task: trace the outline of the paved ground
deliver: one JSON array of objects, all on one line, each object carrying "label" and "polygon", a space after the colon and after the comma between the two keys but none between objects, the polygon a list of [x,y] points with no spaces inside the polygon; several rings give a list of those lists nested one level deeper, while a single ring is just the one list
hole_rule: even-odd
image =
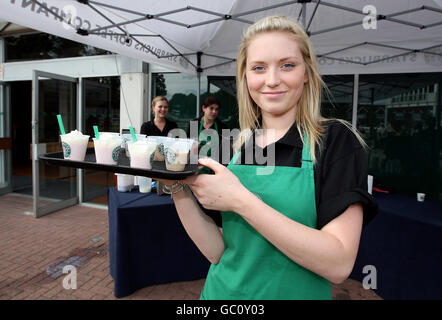
[{"label": "paved ground", "polygon": [[[32,215],[32,198],[13,194],[0,196],[0,300],[38,300],[109,299],[114,300],[113,290],[114,282],[109,272],[108,241],[108,227],[107,210],[81,206],[76,206],[36,219]],[[123,299],[165,300],[170,299],[191,300],[198,299],[205,279],[193,281],[171,283],[146,287]],[[333,287],[333,300],[383,300],[370,290],[365,290],[359,282],[349,279],[342,284]],[[64,265],[73,265],[77,267],[77,289],[64,289],[63,280],[67,275],[62,273]]]}]

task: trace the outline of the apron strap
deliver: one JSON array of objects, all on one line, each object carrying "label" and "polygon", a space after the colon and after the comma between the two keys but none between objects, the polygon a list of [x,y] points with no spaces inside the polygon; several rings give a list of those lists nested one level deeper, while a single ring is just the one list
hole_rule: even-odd
[{"label": "apron strap", "polygon": [[241,154],[241,151],[238,151],[238,152],[234,154],[230,162],[229,161],[229,165],[233,165],[236,164],[237,160]]},{"label": "apron strap", "polygon": [[199,136],[203,128],[204,118],[205,117],[202,117],[200,123],[198,135],[199,133]]},{"label": "apron strap", "polygon": [[[204,125],[204,117],[202,117],[200,123],[198,134],[198,139],[200,142],[200,147],[203,147],[207,143],[211,143],[211,137],[210,135],[208,136],[201,132],[204,130],[203,123]],[[200,169],[199,173],[208,173],[212,172],[211,170],[206,167],[205,167],[201,169]],[[215,120],[214,124],[214,128],[217,133],[218,133],[218,128],[216,120]],[[211,157],[211,150],[208,150],[207,155],[209,157]],[[206,141],[201,141],[201,140],[205,140]]]},{"label": "apron strap", "polygon": [[[307,135],[305,133],[304,136],[304,143],[302,151],[302,168],[306,168],[313,169],[313,163],[311,159],[310,146]],[[234,154],[229,164],[229,165],[234,164],[236,163],[238,158],[241,154],[241,151],[239,151],[235,154]]]},{"label": "apron strap", "polygon": [[[201,119],[201,120],[199,128],[198,136],[200,135],[203,130],[204,118],[203,116]],[[214,122],[214,129],[218,134],[218,128],[216,120]]]},{"label": "apron strap", "polygon": [[306,168],[313,169],[313,163],[311,159],[310,146],[310,145],[307,134],[305,132],[304,137],[304,142],[302,152],[302,168]]},{"label": "apron strap", "polygon": [[[310,152],[310,143],[307,138],[307,134],[304,134],[304,144],[302,148],[302,168],[314,169],[313,168],[313,163],[312,158]],[[237,151],[239,152],[235,153],[229,163],[230,164],[228,165],[235,164],[241,154],[241,151]]]}]

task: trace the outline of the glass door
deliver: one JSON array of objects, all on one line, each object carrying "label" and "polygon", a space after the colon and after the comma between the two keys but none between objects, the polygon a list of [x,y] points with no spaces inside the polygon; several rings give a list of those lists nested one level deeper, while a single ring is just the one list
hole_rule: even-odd
[{"label": "glass door", "polygon": [[78,79],[34,70],[33,74],[32,89],[33,94],[32,99],[32,165],[33,187],[33,211],[36,218],[79,203],[78,192],[78,179],[77,169],[66,167],[50,165],[38,159],[38,155],[46,153],[62,151],[60,139],[60,131],[57,119],[59,113],[62,117],[66,133],[79,128],[77,111],[79,84]]},{"label": "glass door", "polygon": [[6,109],[10,106],[7,102],[8,96],[8,87],[6,83],[0,82],[0,195],[7,193],[12,192],[11,175],[11,154],[12,142],[9,118],[10,112]]},{"label": "glass door", "polygon": [[[94,134],[93,125],[98,126],[100,132],[120,132],[119,127],[119,114],[120,110],[119,99],[113,96],[118,89],[119,81],[117,77],[101,77],[97,78],[81,79],[82,96],[83,98],[82,107],[82,111],[84,122],[84,132],[92,137]],[[114,173],[89,169],[85,169],[83,177],[83,191],[81,197],[82,202],[87,202],[99,205],[107,205],[107,188],[115,185],[114,181],[115,179]]]},{"label": "glass door", "polygon": [[[83,105],[84,125],[85,134],[94,135],[93,125],[97,125],[100,132],[119,132],[119,119],[120,105],[118,97],[113,97],[115,90],[119,90],[119,84],[118,77],[101,77],[97,78],[82,78]],[[118,117],[117,122],[113,119],[116,115]]]}]

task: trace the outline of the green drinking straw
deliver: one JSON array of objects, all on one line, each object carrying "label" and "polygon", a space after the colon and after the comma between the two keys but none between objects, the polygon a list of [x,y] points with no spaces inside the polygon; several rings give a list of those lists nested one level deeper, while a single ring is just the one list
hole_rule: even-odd
[{"label": "green drinking straw", "polygon": [[94,132],[95,132],[95,136],[97,140],[99,139],[99,135],[98,126],[93,126]]},{"label": "green drinking straw", "polygon": [[61,116],[60,114],[58,115],[57,116],[57,117],[60,129],[62,135],[65,135],[65,131]]},{"label": "green drinking straw", "polygon": [[133,142],[137,142],[137,140],[134,129],[131,125],[129,128],[132,136]]}]

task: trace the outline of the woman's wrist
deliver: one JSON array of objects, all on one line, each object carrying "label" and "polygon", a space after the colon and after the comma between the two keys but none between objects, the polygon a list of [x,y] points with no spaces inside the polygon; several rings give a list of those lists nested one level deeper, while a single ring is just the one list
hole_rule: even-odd
[{"label": "woman's wrist", "polygon": [[184,190],[184,184],[178,181],[177,180],[174,184],[168,185],[164,184],[163,187],[163,191],[165,194],[169,194],[172,195],[180,192]]},{"label": "woman's wrist", "polygon": [[183,184],[183,189],[178,192],[173,193],[171,196],[173,200],[177,200],[182,199],[188,196],[189,194],[190,188],[185,184]]},{"label": "woman's wrist", "polygon": [[232,211],[240,215],[245,218],[246,218],[247,214],[253,209],[255,202],[255,200],[258,200],[258,197],[244,187],[243,187],[242,191],[237,193],[237,197],[236,198],[233,202],[233,206]]}]

